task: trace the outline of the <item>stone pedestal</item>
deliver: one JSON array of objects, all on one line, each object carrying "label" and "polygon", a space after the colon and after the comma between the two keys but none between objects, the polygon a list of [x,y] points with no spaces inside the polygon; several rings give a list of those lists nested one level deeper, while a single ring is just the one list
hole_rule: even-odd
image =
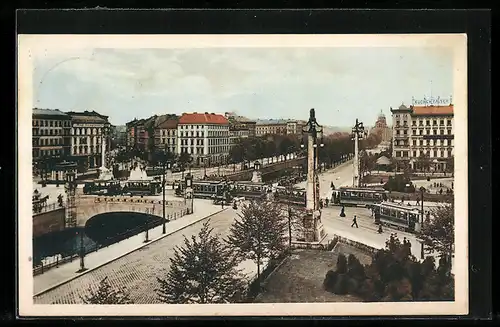
[{"label": "stone pedestal", "polygon": [[251,182],[256,183],[261,183],[262,181],[262,176],[260,171],[254,171],[252,177]]},{"label": "stone pedestal", "polygon": [[304,217],[304,236],[305,242],[318,243],[322,241],[327,235],[324,229],[324,227],[321,221],[321,210],[316,210],[314,211],[306,211],[306,215]]}]

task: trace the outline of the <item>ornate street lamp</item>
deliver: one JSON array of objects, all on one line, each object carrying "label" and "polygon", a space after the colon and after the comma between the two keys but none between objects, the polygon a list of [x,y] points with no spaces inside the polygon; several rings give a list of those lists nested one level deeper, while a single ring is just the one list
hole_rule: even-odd
[{"label": "ornate street lamp", "polygon": [[256,171],[260,170],[261,164],[257,159],[254,163],[254,168]]},{"label": "ornate street lamp", "polygon": [[166,182],[167,184],[166,177],[166,171],[171,169],[171,162],[169,161],[164,161],[163,164],[163,171],[162,190],[162,206],[163,212],[162,210],[163,220],[163,224],[162,233],[165,234],[166,232],[166,214],[165,210],[166,202],[165,196]]},{"label": "ornate street lamp", "polygon": [[[425,189],[422,185],[419,189],[420,190],[421,200],[421,226],[420,228],[422,232],[424,221],[424,195]],[[424,244],[422,240],[421,245],[421,259],[424,259]]]}]

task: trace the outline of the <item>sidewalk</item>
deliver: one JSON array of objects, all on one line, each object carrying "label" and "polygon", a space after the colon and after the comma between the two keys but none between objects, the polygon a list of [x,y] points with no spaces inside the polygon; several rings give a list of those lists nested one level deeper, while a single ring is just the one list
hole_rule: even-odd
[{"label": "sidewalk", "polygon": [[[149,236],[150,242],[144,244],[145,233],[141,233],[124,240],[101,249],[96,252],[89,253],[85,257],[85,267],[89,269],[83,273],[84,274],[141,247],[166,236],[170,235],[215,213],[222,211],[221,206],[215,206],[206,201],[202,200],[198,201],[194,200],[194,213],[166,223],[166,229],[167,233],[163,236],[162,231],[163,226],[161,225],[149,230]],[[68,281],[82,275],[75,272],[80,269],[80,259],[78,258],[71,262],[67,263],[55,268],[55,267],[40,275],[34,276],[34,295],[45,291]]]}]

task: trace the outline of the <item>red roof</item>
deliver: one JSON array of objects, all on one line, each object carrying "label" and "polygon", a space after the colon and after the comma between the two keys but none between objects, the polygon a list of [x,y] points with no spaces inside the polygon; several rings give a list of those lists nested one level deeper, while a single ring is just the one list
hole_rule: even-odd
[{"label": "red roof", "polygon": [[228,125],[229,122],[223,115],[211,113],[184,113],[179,119],[179,124],[211,124]]},{"label": "red roof", "polygon": [[448,105],[450,106],[413,106],[413,115],[453,115],[453,105]]}]

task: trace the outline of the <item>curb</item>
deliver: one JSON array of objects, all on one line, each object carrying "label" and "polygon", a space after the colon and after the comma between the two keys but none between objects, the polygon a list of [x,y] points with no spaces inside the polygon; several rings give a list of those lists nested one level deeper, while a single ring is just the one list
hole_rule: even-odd
[{"label": "curb", "polygon": [[86,271],[74,276],[67,279],[59,283],[37,293],[33,295],[33,298],[37,297],[44,294],[69,282],[82,276],[99,268],[117,260],[125,256],[160,240],[168,236],[183,230],[186,228],[191,226],[203,220],[207,219],[228,209],[226,208],[215,212],[207,216],[199,218],[199,219],[194,221],[187,225],[182,227],[179,229],[166,234],[159,237],[147,243],[144,243],[137,247],[108,261],[107,261],[92,268],[87,269]]}]

